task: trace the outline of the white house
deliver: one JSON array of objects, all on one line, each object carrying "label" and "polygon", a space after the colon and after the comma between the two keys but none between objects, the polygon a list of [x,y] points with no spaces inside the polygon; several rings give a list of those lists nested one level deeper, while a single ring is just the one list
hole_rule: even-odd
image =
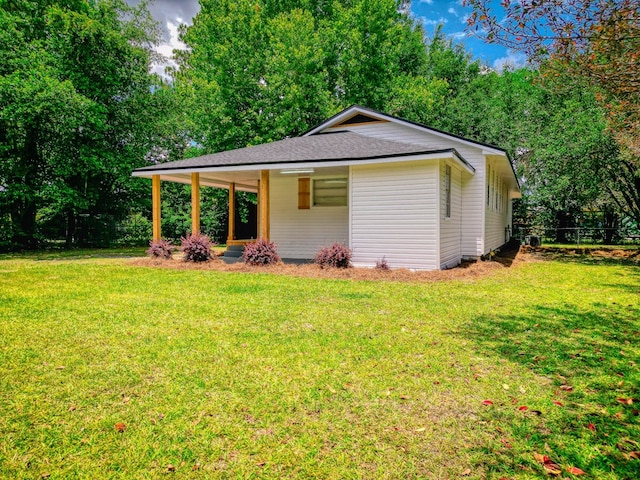
[{"label": "white house", "polygon": [[[352,248],[354,266],[373,266],[384,257],[390,267],[430,270],[453,267],[465,258],[477,258],[501,246],[509,240],[512,214],[511,200],[520,196],[519,184],[507,153],[502,149],[470,140],[359,106],[352,106],[315,127],[300,137],[136,169],[132,175],[153,178],[154,220],[154,239],[160,239],[160,181],[192,183],[193,231],[199,231],[199,185],[229,188],[231,213],[235,189],[257,192],[259,200],[258,236],[274,240],[282,258],[311,259],[320,248],[337,241]],[[249,239],[236,239],[231,220],[228,244],[245,244]]]}]

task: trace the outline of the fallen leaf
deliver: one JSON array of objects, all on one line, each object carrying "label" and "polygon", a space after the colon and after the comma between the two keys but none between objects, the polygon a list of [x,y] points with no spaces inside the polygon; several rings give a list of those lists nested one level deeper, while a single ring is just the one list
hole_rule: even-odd
[{"label": "fallen leaf", "polygon": [[493,405],[493,402],[490,400],[483,400],[482,403],[484,405]]},{"label": "fallen leaf", "polygon": [[500,441],[505,447],[511,449],[512,447],[512,446],[506,439],[502,438],[501,437]]},{"label": "fallen leaf", "polygon": [[526,390],[524,386],[520,386],[519,389],[520,393],[524,394],[525,392],[526,394]]},{"label": "fallen leaf", "polygon": [[462,476],[467,476],[471,474],[471,469],[468,468],[462,472],[461,475]]},{"label": "fallen leaf", "polygon": [[399,399],[400,398],[402,400],[408,400],[409,398],[408,396],[404,395],[400,395]]},{"label": "fallen leaf", "polygon": [[593,431],[596,431],[596,427],[593,423],[589,423],[587,426],[587,428]]},{"label": "fallen leaf", "polygon": [[193,465],[192,470],[192,471],[196,471],[200,469],[200,463],[197,463]]},{"label": "fallen leaf", "polygon": [[427,429],[424,427],[419,427],[421,428],[417,428],[413,431],[418,432],[423,432]]},{"label": "fallen leaf", "polygon": [[628,405],[632,405],[633,403],[633,399],[631,398],[617,398],[616,400],[620,403]]},{"label": "fallen leaf", "polygon": [[544,463],[543,464],[551,460],[545,455],[539,454],[534,452],[534,459],[540,463]]},{"label": "fallen leaf", "polygon": [[337,392],[337,391],[329,385],[327,383],[326,388],[331,392],[329,393],[336,394]]},{"label": "fallen leaf", "polygon": [[563,404],[561,402],[557,401],[553,401],[553,405],[554,404],[558,406],[563,406]]},{"label": "fallen leaf", "polygon": [[55,369],[58,370],[62,370],[66,368],[67,367],[60,365],[62,366],[56,366]]},{"label": "fallen leaf", "polygon": [[520,411],[527,411],[528,409],[528,407],[526,406],[521,406],[517,409]]},{"label": "fallen leaf", "polygon": [[632,459],[640,459],[640,451],[633,451],[626,454],[627,458]]},{"label": "fallen leaf", "polygon": [[540,416],[542,415],[542,412],[538,410],[532,410],[529,412],[535,415]]},{"label": "fallen leaf", "polygon": [[579,468],[571,466],[566,470],[570,473],[577,476],[580,475],[584,475],[585,473],[584,471]]},{"label": "fallen leaf", "polygon": [[116,431],[121,433],[125,431],[126,427],[125,423],[119,422],[115,424],[114,427]]},{"label": "fallen leaf", "polygon": [[128,396],[123,396],[122,401],[122,402],[126,404],[127,403],[132,399]]},{"label": "fallen leaf", "polygon": [[77,407],[75,405],[71,405],[68,410],[69,411],[71,412],[76,410]]},{"label": "fallen leaf", "polygon": [[573,391],[573,387],[569,385],[563,385],[559,387],[561,389],[568,392],[572,392]]},{"label": "fallen leaf", "polygon": [[509,390],[510,388],[510,386],[506,384],[503,384],[502,387],[504,390]]},{"label": "fallen leaf", "polygon": [[623,417],[623,414],[621,412],[617,412],[615,415],[615,417],[619,419]]},{"label": "fallen leaf", "polygon": [[561,473],[561,469],[559,465],[552,463],[547,463],[543,465],[544,470],[548,473],[552,475],[560,475]]},{"label": "fallen leaf", "polygon": [[176,467],[174,465],[170,464],[168,466],[167,464],[167,468],[166,466],[168,472],[174,472],[176,471]]}]

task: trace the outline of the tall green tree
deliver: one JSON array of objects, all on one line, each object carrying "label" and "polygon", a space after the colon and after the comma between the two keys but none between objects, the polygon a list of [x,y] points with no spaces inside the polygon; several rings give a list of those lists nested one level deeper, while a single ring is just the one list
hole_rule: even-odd
[{"label": "tall green tree", "polygon": [[[133,9],[120,0],[45,0],[38,2],[23,0],[0,0],[0,210],[9,215],[12,243],[22,247],[35,247],[41,235],[40,227],[46,223],[59,233],[63,230],[68,244],[81,240],[91,242],[106,219],[115,220],[122,217],[137,200],[141,183],[130,178],[131,168],[144,164],[144,156],[157,141],[157,112],[169,109],[173,100],[163,92],[158,79],[149,75],[149,67],[158,31],[144,3]],[[80,235],[78,221],[81,217],[91,227],[85,235]]]},{"label": "tall green tree", "polygon": [[425,107],[442,102],[446,89],[442,80],[432,81],[426,76],[426,56],[422,30],[408,14],[404,3],[396,0],[355,0],[348,2],[333,0],[288,1],[284,0],[201,0],[201,9],[190,27],[183,29],[181,38],[190,48],[179,55],[180,68],[176,75],[176,86],[190,102],[194,136],[207,151],[219,151],[280,139],[286,136],[299,134],[350,104],[358,103],[374,108],[412,116],[416,102]]},{"label": "tall green tree", "polygon": [[550,87],[570,88],[594,92],[607,128],[621,150],[618,160],[610,165],[607,174],[609,181],[604,187],[609,191],[610,198],[624,214],[634,218],[640,225],[640,0],[549,0],[501,1],[503,12],[499,12],[490,0],[464,0],[474,10],[469,19],[469,26],[485,31],[487,41],[501,44],[513,49],[525,52],[529,58],[541,67],[544,82]]}]

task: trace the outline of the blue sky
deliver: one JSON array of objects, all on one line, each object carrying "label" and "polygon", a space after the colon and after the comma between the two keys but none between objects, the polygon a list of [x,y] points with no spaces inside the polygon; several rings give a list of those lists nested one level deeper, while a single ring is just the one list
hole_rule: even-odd
[{"label": "blue sky", "polygon": [[[422,22],[428,37],[433,35],[438,24],[443,24],[443,31],[457,42],[463,43],[468,51],[476,58],[480,60],[486,65],[497,70],[501,70],[507,62],[518,67],[524,65],[526,58],[521,54],[507,51],[504,47],[484,43],[480,38],[465,31],[467,17],[472,9],[462,7],[462,0],[413,0],[411,8],[413,15]],[[170,57],[173,48],[185,48],[179,43],[177,29],[179,24],[184,23],[190,24],[193,17],[199,9],[198,0],[157,0],[149,7],[153,15],[162,25],[164,32],[163,43],[158,49],[165,57]],[[154,70],[163,74],[164,66],[158,65]],[[136,4],[140,0],[126,0],[131,4]],[[498,6],[500,0],[492,0]]]},{"label": "blue sky", "polygon": [[[509,51],[502,46],[486,43],[476,35],[466,31],[467,19],[473,9],[462,6],[462,0],[413,0],[411,9],[416,18],[420,19],[428,36],[433,36],[438,24],[443,24],[443,31],[457,42],[463,43],[468,51],[475,57],[488,66],[500,70],[508,63],[518,66],[523,66],[527,58],[522,54]],[[492,3],[499,4],[498,0]]]}]

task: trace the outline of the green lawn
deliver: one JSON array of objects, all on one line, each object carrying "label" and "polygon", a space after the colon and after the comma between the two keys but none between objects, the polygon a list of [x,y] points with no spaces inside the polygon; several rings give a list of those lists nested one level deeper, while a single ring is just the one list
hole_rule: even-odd
[{"label": "green lawn", "polygon": [[572,257],[522,263],[479,279],[424,283],[404,283],[296,278],[267,274],[157,269],[130,265],[126,258],[94,258],[87,254],[68,257],[39,255],[0,257],[0,478],[308,478],[331,479],[358,478],[540,478],[548,475],[539,455],[545,455],[562,469],[562,477],[574,478],[568,469],[576,466],[587,473],[581,478],[640,479],[640,416],[640,269],[637,264],[605,258]]}]

